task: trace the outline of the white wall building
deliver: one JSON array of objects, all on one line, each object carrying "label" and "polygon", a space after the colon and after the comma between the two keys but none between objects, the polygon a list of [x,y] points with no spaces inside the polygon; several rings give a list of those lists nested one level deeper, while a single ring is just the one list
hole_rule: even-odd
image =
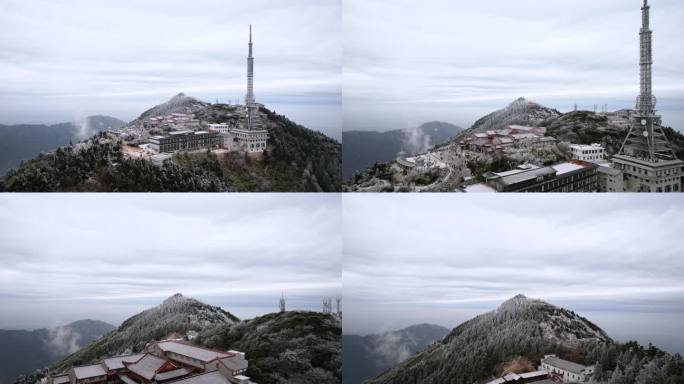
[{"label": "white wall building", "polygon": [[571,150],[573,159],[585,161],[596,162],[603,161],[605,158],[605,148],[600,144],[595,143],[590,145],[573,144],[569,145]]},{"label": "white wall building", "polygon": [[595,370],[595,366],[587,366],[559,358],[555,355],[547,355],[542,359],[540,369],[548,372],[550,378],[560,380],[564,383],[584,383],[589,381]]}]

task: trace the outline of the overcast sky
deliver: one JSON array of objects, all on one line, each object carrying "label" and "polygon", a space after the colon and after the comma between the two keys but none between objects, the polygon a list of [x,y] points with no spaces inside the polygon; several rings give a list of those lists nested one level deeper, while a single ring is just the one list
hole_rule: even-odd
[{"label": "overcast sky", "polygon": [[283,2],[264,0],[241,2],[218,0],[179,1],[157,0],[143,1],[68,0],[56,2],[48,0],[3,0],[0,5],[0,124],[19,123],[52,123],[71,120],[94,114],[107,114],[130,122],[150,107],[165,101],[180,92],[208,101],[244,100],[246,89],[246,61],[249,23],[254,25],[255,90],[256,99],[297,122],[335,137],[340,137],[341,12],[339,0],[294,0]]},{"label": "overcast sky", "polygon": [[331,194],[263,195],[159,195],[134,194],[112,195],[16,195],[4,194],[0,199],[0,329],[51,327],[84,318],[104,320],[116,325],[139,311],[156,305],[176,292],[219,306],[242,319],[277,311],[280,295],[284,290],[289,308],[320,310],[322,296],[335,297],[341,295],[341,229],[340,196]]},{"label": "overcast sky", "polygon": [[684,353],[684,336],[680,330],[684,320],[684,246],[681,235],[684,231],[684,201],[680,196],[608,195],[568,195],[561,197],[541,194],[535,195],[460,196],[433,194],[429,195],[347,195],[343,195],[343,278],[345,307],[344,332],[365,334],[402,328],[412,324],[428,322],[452,328],[478,314],[494,309],[503,301],[520,293],[572,309],[595,322],[618,340],[636,339],[643,343],[651,342],[671,351]]},{"label": "overcast sky", "polygon": [[[443,120],[468,128],[478,118],[504,106],[521,96],[562,111],[571,111],[575,102],[580,109],[593,110],[594,104],[609,104],[609,109],[633,108],[639,91],[638,56],[642,0],[479,0],[344,0],[343,25],[344,72],[343,76],[344,130],[371,129],[381,130],[414,127],[426,121]],[[651,21],[654,32],[654,89],[665,124],[684,131],[684,51],[680,50],[684,27],[684,8],[679,0],[652,0]]]}]

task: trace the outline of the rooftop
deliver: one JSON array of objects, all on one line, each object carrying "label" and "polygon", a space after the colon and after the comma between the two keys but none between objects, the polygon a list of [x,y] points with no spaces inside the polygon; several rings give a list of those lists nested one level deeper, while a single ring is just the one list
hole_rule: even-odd
[{"label": "rooftop", "polygon": [[243,370],[248,369],[248,363],[244,356],[238,354],[233,356],[221,359],[220,361],[228,368],[234,371]]},{"label": "rooftop", "polygon": [[556,356],[548,356],[542,360],[542,362],[557,368],[570,372],[578,374],[582,374],[584,370],[588,368],[587,366],[559,358]]},{"label": "rooftop", "polygon": [[567,162],[565,163],[558,164],[551,166],[551,167],[557,171],[557,175],[561,175],[589,167],[587,166],[589,165],[576,162]]},{"label": "rooftop", "polygon": [[182,377],[187,375],[191,372],[190,371],[184,368],[179,368],[181,369],[177,369],[161,373],[156,374],[154,378],[155,378],[156,381],[164,381],[176,378]]},{"label": "rooftop", "polygon": [[105,371],[101,364],[94,364],[96,365],[81,366],[72,368],[77,379],[82,379],[103,376],[107,375]]},{"label": "rooftop", "polygon": [[218,358],[222,358],[231,356],[233,355],[225,352],[212,350],[194,346],[188,344],[175,341],[161,341],[156,344],[164,351],[172,352],[199,360],[203,362],[208,362]]},{"label": "rooftop", "polygon": [[52,383],[55,384],[61,384],[68,383],[70,382],[70,378],[68,374],[64,374],[66,375],[55,376],[53,379]]},{"label": "rooftop", "polygon": [[229,380],[225,377],[218,371],[211,371],[213,372],[206,373],[172,382],[175,384],[231,384]]},{"label": "rooftop", "polygon": [[602,145],[597,143],[594,143],[589,145],[581,144],[572,144],[571,143],[570,148],[574,149],[583,150],[594,150],[598,149],[603,150],[604,148]]},{"label": "rooftop", "polygon": [[131,371],[146,379],[150,380],[154,377],[156,373],[166,362],[166,360],[160,358],[150,354],[146,354],[145,356],[135,363],[131,364],[127,364],[127,368]]},{"label": "rooftop", "polygon": [[124,362],[130,363],[134,363],[141,359],[145,354],[134,354],[130,355],[126,355],[109,358],[104,359],[103,363],[108,370],[114,370],[121,369],[125,368]]},{"label": "rooftop", "polygon": [[177,135],[188,134],[194,132],[191,130],[182,130],[178,131],[174,131],[169,133],[169,135]]},{"label": "rooftop", "polygon": [[495,193],[496,191],[495,189],[484,183],[480,183],[476,184],[470,185],[464,188],[464,192],[469,193]]}]

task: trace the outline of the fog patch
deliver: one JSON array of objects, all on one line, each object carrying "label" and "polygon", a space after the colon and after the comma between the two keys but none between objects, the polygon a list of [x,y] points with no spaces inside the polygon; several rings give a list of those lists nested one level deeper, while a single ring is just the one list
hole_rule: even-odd
[{"label": "fog patch", "polygon": [[420,127],[413,127],[415,128],[404,129],[404,147],[408,152],[413,154],[426,152],[430,147],[431,139],[431,135],[425,132],[425,130]]},{"label": "fog patch", "polygon": [[56,355],[68,355],[73,353],[82,348],[81,341],[81,335],[70,327],[66,326],[62,327],[59,327],[49,330],[49,336],[48,345]]},{"label": "fog patch", "polygon": [[382,366],[391,365],[396,365],[408,359],[412,355],[407,346],[403,337],[398,332],[388,332],[377,336],[375,352],[382,361]]},{"label": "fog patch", "polygon": [[85,117],[80,119],[76,122],[74,124],[76,128],[76,137],[80,140],[84,140],[89,138],[94,134],[93,130],[91,126],[91,121],[90,117]]}]

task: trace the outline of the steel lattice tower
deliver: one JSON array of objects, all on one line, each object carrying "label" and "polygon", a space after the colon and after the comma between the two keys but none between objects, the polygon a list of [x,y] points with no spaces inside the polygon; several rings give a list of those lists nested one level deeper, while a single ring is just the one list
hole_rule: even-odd
[{"label": "steel lattice tower", "polygon": [[620,155],[627,155],[654,163],[677,159],[667,139],[661,125],[661,116],[656,113],[656,99],[652,91],[652,67],[653,63],[652,52],[652,32],[650,28],[650,7],[645,0],[642,7],[642,27],[640,31],[640,93],[636,101],[636,109],[631,121],[628,133],[619,152]]},{"label": "steel lattice tower", "polygon": [[245,102],[247,110],[247,114],[246,118],[247,122],[247,130],[254,130],[259,128],[258,111],[259,107],[256,103],[253,89],[254,77],[254,59],[253,54],[252,31],[252,27],[250,23],[249,41],[248,48],[249,46],[249,51],[247,59],[247,93],[245,97]]}]

